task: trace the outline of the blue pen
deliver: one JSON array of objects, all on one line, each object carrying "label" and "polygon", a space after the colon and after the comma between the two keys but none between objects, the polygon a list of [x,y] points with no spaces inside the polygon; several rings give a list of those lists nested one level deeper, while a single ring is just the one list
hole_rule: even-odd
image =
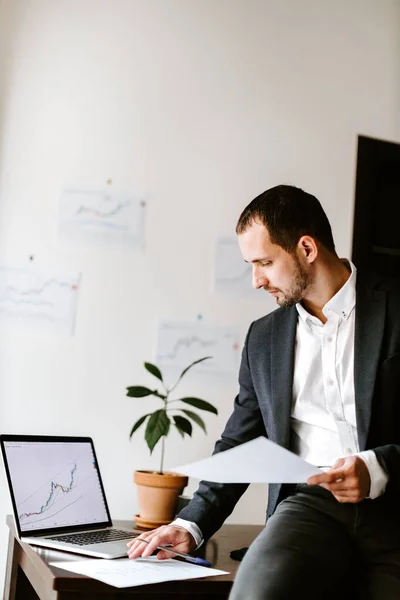
[{"label": "blue pen", "polygon": [[[188,554],[177,551],[172,549],[172,546],[163,546],[159,545],[161,546],[157,546],[157,549],[167,551],[173,554],[182,558],[191,563],[207,567],[211,567],[211,563],[204,559],[198,557],[194,557]],[[149,544],[150,542],[141,538],[136,538],[136,540]]]}]

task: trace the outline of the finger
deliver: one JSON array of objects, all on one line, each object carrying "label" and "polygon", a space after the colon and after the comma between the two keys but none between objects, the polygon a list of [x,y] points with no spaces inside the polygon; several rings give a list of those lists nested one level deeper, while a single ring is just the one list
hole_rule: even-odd
[{"label": "finger", "polygon": [[142,552],[142,557],[145,558],[146,558],[152,555],[157,549],[157,543],[153,542],[149,543],[151,544],[146,545],[146,546]]},{"label": "finger", "polygon": [[188,545],[191,538],[191,536],[187,530],[179,527],[172,526],[164,530],[160,531],[157,535],[157,541],[158,545],[166,545],[170,544],[178,547],[184,545]]},{"label": "finger", "polygon": [[137,548],[142,546],[143,545],[143,541],[141,540],[134,540],[129,542],[128,541],[127,547],[133,550]]},{"label": "finger", "polygon": [[341,480],[345,478],[344,473],[340,470],[335,471],[331,470],[326,472],[319,475],[313,476],[307,479],[307,485],[319,485],[327,483],[327,484],[332,483],[338,480]]},{"label": "finger", "polygon": [[141,546],[144,542],[142,541],[149,542],[152,536],[150,532],[145,534],[144,533],[140,533],[137,537],[132,540],[129,541],[127,545],[130,548],[134,549],[137,547]]},{"label": "finger", "polygon": [[313,476],[306,480],[307,485],[311,486],[315,486],[323,484],[327,482],[325,475],[325,474],[321,475]]},{"label": "finger", "polygon": [[131,558],[139,558],[143,553],[145,548],[147,548],[148,547],[144,544],[139,545],[141,546],[136,546],[136,548],[130,548],[128,551],[128,557]]},{"label": "finger", "polygon": [[339,494],[333,494],[336,500],[340,503],[349,503],[349,498],[347,496]]},{"label": "finger", "polygon": [[[189,542],[190,534],[183,528],[164,526],[150,532],[141,534],[128,549],[128,554],[129,558],[137,558],[141,556],[145,557],[149,556],[156,551],[158,546],[160,546],[171,544],[183,551],[189,551]],[[148,543],[144,543],[140,540],[144,540]],[[168,552],[168,557],[172,557],[171,556]]]},{"label": "finger", "polygon": [[161,560],[170,559],[174,557],[175,555],[164,550],[160,550],[157,554],[157,559]]},{"label": "finger", "polygon": [[133,541],[143,541],[141,540],[149,541],[155,535],[159,533],[161,528],[157,528],[149,531],[142,531],[135,537]]},{"label": "finger", "polygon": [[[139,537],[135,540],[136,544],[132,545],[130,549],[128,549],[128,556],[131,558],[137,558],[140,556],[148,556],[149,554],[147,550],[152,541],[156,535],[154,531],[146,534],[141,533]],[[154,551],[154,545],[153,548],[150,552]]]},{"label": "finger", "polygon": [[165,544],[171,543],[169,538],[170,537],[164,534],[158,534],[153,536],[149,542],[149,543],[142,553],[142,557],[145,558],[150,556],[157,550],[158,546],[163,545],[167,545]]},{"label": "finger", "polygon": [[360,491],[357,487],[351,487],[353,488],[334,490],[330,490],[332,494],[336,497],[340,497],[342,501],[344,498],[346,501],[357,502],[361,500],[361,496]]},{"label": "finger", "polygon": [[358,481],[354,478],[349,478],[345,479],[340,479],[336,480],[331,483],[327,484],[322,484],[324,488],[332,492],[336,492],[341,493],[339,492],[347,493],[356,492],[358,489]]},{"label": "finger", "polygon": [[336,494],[333,494],[337,501],[341,503],[357,503],[361,500],[358,495],[337,494]]},{"label": "finger", "polygon": [[148,545],[142,542],[140,543],[139,543],[135,546],[128,549],[128,557],[131,558],[136,558],[140,557],[148,546]]},{"label": "finger", "polygon": [[143,534],[141,534],[139,535],[128,542],[127,545],[129,547],[133,547],[140,544],[142,539],[146,539],[145,538]]}]

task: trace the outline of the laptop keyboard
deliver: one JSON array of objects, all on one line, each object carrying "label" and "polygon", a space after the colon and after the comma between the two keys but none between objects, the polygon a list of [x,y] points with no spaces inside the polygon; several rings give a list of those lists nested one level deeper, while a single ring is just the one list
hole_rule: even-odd
[{"label": "laptop keyboard", "polygon": [[137,537],[137,533],[130,532],[116,529],[104,530],[80,533],[62,535],[51,537],[47,537],[46,539],[65,542],[72,544],[81,546],[101,543],[127,539],[131,539]]}]

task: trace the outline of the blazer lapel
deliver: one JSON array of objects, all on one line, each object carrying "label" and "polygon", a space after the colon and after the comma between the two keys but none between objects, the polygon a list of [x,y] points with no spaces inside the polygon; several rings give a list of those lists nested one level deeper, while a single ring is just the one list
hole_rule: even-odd
[{"label": "blazer lapel", "polygon": [[289,447],[290,437],[290,418],[291,412],[295,340],[298,314],[295,307],[294,307],[275,312],[272,327],[271,362],[271,388],[272,406],[273,426],[277,443],[287,448]]},{"label": "blazer lapel", "polygon": [[386,297],[386,292],[375,288],[370,284],[364,282],[361,276],[357,275],[356,313],[355,320],[354,380],[355,392],[356,417],[360,451],[365,450],[370,424],[372,399],[374,390],[378,364],[381,349],[384,330]]}]

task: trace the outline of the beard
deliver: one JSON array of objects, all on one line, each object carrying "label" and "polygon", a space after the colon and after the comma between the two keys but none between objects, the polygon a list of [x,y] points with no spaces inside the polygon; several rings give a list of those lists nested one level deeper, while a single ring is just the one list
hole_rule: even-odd
[{"label": "beard", "polygon": [[295,268],[292,287],[284,292],[282,290],[278,290],[283,297],[276,297],[277,304],[281,307],[291,307],[303,300],[305,293],[312,283],[312,275],[304,269],[296,256],[295,258]]}]

